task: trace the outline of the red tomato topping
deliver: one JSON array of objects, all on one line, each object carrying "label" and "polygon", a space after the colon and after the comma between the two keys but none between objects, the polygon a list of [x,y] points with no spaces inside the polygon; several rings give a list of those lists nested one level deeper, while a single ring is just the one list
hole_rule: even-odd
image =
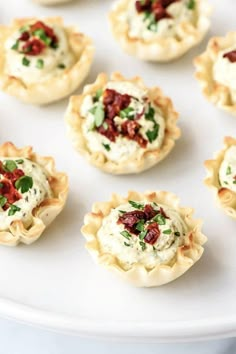
[{"label": "red tomato topping", "polygon": [[36,38],[32,39],[28,40],[23,47],[23,52],[28,55],[36,56],[42,53],[45,48],[45,44],[40,40]]},{"label": "red tomato topping", "polygon": [[147,142],[139,133],[140,126],[137,120],[141,118],[142,115],[138,114],[137,117],[134,117],[135,120],[131,120],[125,119],[121,126],[121,132],[118,128],[115,123],[114,118],[119,115],[121,111],[129,107],[132,97],[127,94],[121,94],[111,89],[105,89],[103,96],[103,101],[105,113],[105,117],[104,124],[97,128],[98,132],[106,137],[113,142],[115,142],[117,136],[121,135],[127,137],[128,139],[136,141],[140,146],[145,148],[147,146]]},{"label": "red tomato topping", "polygon": [[142,219],[145,220],[145,214],[144,212],[139,210],[134,210],[136,211],[133,211],[125,213],[121,216],[119,218],[117,223],[119,224],[123,224],[127,230],[135,234],[138,234],[139,232],[139,231],[135,229],[135,225]]},{"label": "red tomato topping", "polygon": [[223,57],[229,59],[229,61],[233,63],[236,62],[236,50],[234,50],[230,52],[224,54]]},{"label": "red tomato topping", "polygon": [[34,33],[36,30],[41,29],[45,32],[46,36],[50,38],[53,41],[50,43],[54,44],[56,44],[58,43],[58,39],[54,32],[54,30],[50,27],[45,24],[41,21],[37,21],[37,22],[30,26],[31,33]]},{"label": "red tomato topping", "polygon": [[165,18],[171,18],[171,17],[170,13],[169,15],[166,9],[169,5],[180,0],[158,0],[154,1],[148,0],[144,0],[146,1],[136,1],[135,6],[138,13],[146,12],[153,13],[155,17],[155,20],[158,21]]},{"label": "red tomato topping", "polygon": [[1,180],[0,190],[0,194],[6,198],[7,198],[7,202],[4,206],[3,209],[5,210],[9,208],[9,206],[22,198],[20,194],[15,188],[12,183],[13,182],[3,179],[5,180]]},{"label": "red tomato topping", "polygon": [[159,225],[155,222],[151,224],[147,227],[148,232],[144,239],[146,243],[148,243],[152,245],[155,244],[155,243],[159,237],[161,233],[159,227]]}]

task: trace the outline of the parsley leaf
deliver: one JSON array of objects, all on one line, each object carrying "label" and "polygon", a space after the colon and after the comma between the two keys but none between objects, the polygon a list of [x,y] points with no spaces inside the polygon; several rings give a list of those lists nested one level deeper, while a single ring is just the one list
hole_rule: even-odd
[{"label": "parsley leaf", "polygon": [[145,229],[144,228],[145,221],[146,220],[142,219],[136,224],[135,228],[137,228],[135,229],[141,232]]},{"label": "parsley leaf", "polygon": [[124,237],[129,240],[131,238],[131,234],[130,233],[126,231],[122,231],[120,234]]},{"label": "parsley leaf", "polygon": [[104,148],[108,151],[110,151],[110,145],[108,144],[103,144],[105,143],[102,144]]},{"label": "parsley leaf", "polygon": [[230,175],[232,173],[231,166],[228,166],[226,171],[226,175]]},{"label": "parsley leaf", "polygon": [[15,162],[16,161],[10,160],[5,160],[3,164],[4,168],[5,171],[8,172],[13,172],[16,168],[17,170],[17,166]]},{"label": "parsley leaf", "polygon": [[145,207],[141,204],[130,200],[128,201],[131,206],[137,209],[142,209]]},{"label": "parsley leaf", "polygon": [[133,119],[134,117],[134,108],[130,107],[128,107],[120,111],[120,117],[123,118]]},{"label": "parsley leaf", "polygon": [[164,231],[163,230],[163,234],[168,234],[168,235],[172,233],[171,229],[169,229]]},{"label": "parsley leaf", "polygon": [[38,69],[42,69],[44,66],[44,60],[42,59],[38,59],[36,65],[36,66]]},{"label": "parsley leaf", "polygon": [[163,215],[159,214],[157,215],[153,218],[153,221],[155,221],[160,225],[165,225],[166,223],[165,217]]},{"label": "parsley leaf", "polygon": [[3,207],[7,202],[7,198],[2,195],[0,195],[0,207]]},{"label": "parsley leaf", "polygon": [[8,211],[8,216],[11,216],[15,214],[16,212],[21,210],[22,209],[17,206],[12,204],[11,206],[10,204],[10,207]]},{"label": "parsley leaf", "polygon": [[159,126],[160,128],[159,124],[156,123],[153,129],[154,130],[148,130],[146,133],[146,135],[150,143],[153,143],[151,142],[155,141],[158,136],[159,130]]},{"label": "parsley leaf", "polygon": [[196,5],[195,0],[189,0],[188,5],[187,3],[187,8],[190,10],[194,10],[195,6]]},{"label": "parsley leaf", "polygon": [[22,61],[22,65],[27,66],[31,65],[30,64],[30,61],[25,57],[23,57]]},{"label": "parsley leaf", "polygon": [[21,190],[22,193],[28,192],[33,186],[33,181],[32,177],[27,176],[24,176],[20,177],[15,183],[15,188],[16,186],[17,190]]}]

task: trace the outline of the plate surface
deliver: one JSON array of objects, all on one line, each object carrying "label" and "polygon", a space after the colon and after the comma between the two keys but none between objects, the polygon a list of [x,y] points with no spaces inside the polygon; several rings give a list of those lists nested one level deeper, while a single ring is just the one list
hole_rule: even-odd
[{"label": "plate surface", "polygon": [[[67,171],[70,177],[71,192],[65,210],[39,241],[32,245],[14,248],[0,247],[0,315],[49,328],[80,335],[155,341],[180,341],[236,335],[236,291],[235,222],[215,207],[212,193],[201,183],[205,175],[203,162],[221,148],[224,135],[236,136],[236,119],[217,110],[202,98],[198,84],[193,77],[194,69],[192,63],[193,58],[204,50],[207,40],[184,57],[174,63],[162,65],[141,62],[124,54],[113,40],[107,25],[106,14],[111,4],[110,0],[79,0],[67,6],[48,8],[39,7],[27,0],[9,0],[0,4],[0,21],[7,23],[13,16],[50,15],[63,15],[67,23],[77,23],[82,30],[93,37],[97,48],[95,61],[90,75],[86,82],[92,82],[100,71],[121,71],[126,76],[142,75],[147,85],[158,85],[173,99],[175,107],[180,113],[180,124],[182,135],[171,155],[158,166],[138,176],[115,177],[104,174],[88,165],[84,159],[75,153],[65,135],[64,113],[68,100],[46,107],[35,107],[22,104],[13,98],[0,93],[1,143],[9,139],[19,146],[30,144],[42,155],[53,155],[56,159],[58,169]],[[182,205],[191,206],[196,209],[196,216],[204,219],[204,232],[209,238],[203,258],[186,274],[171,284],[156,289],[135,289],[123,283],[104,270],[96,266],[84,248],[84,241],[80,232],[84,214],[89,211],[94,201],[107,200],[114,191],[125,195],[128,189],[147,190],[169,190],[180,196]],[[213,0],[214,10],[210,35],[222,34],[235,28],[236,1],[229,1]]]}]

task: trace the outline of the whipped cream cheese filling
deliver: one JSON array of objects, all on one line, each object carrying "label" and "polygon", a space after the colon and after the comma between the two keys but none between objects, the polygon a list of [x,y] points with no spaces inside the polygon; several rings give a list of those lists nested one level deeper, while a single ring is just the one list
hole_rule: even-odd
[{"label": "whipped cream cheese filling", "polygon": [[[5,44],[6,61],[5,62],[5,72],[9,75],[22,79],[23,82],[31,84],[50,79],[58,75],[62,75],[64,70],[69,68],[75,63],[75,58],[69,46],[68,39],[64,29],[57,25],[44,23],[45,25],[50,27],[53,31],[58,40],[57,46],[53,48],[47,45],[45,47],[39,54],[31,55],[20,52],[25,42],[19,40],[24,29],[27,32],[30,25],[20,29],[11,35],[7,40]],[[41,38],[46,39],[45,34],[41,28]],[[40,39],[36,36],[32,36],[31,39],[33,38]]]},{"label": "whipped cream cheese filling", "polygon": [[153,14],[149,14],[145,12],[138,13],[135,6],[136,1],[134,0],[130,2],[126,18],[129,26],[129,37],[134,38],[139,38],[145,40],[154,40],[162,37],[166,38],[171,37],[182,37],[182,32],[180,28],[180,24],[185,23],[190,23],[195,26],[197,15],[196,6],[195,1],[189,0],[183,0],[177,1],[171,4],[166,8],[167,12],[170,16],[170,18],[163,18],[157,21],[156,22],[155,18]]},{"label": "whipped cream cheese filling", "polygon": [[231,92],[231,96],[234,103],[236,103],[236,62],[232,62],[226,57],[224,57],[225,54],[232,51],[236,50],[236,45],[235,45],[231,47],[223,50],[219,52],[216,60],[213,66],[213,74],[214,80],[225,86],[229,88]]},{"label": "whipped cream cheese filling", "polygon": [[236,146],[231,146],[226,152],[222,163],[219,170],[219,176],[220,184],[224,187],[233,191],[234,192],[236,192]]},{"label": "whipped cream cheese filling", "polygon": [[[149,203],[129,201],[129,202],[111,210],[110,214],[103,219],[102,225],[97,234],[101,251],[115,256],[126,269],[129,269],[134,263],[141,263],[147,268],[151,269],[160,264],[168,264],[175,258],[178,247],[184,244],[184,238],[187,232],[187,227],[178,212],[164,205],[158,205],[155,203]],[[131,212],[137,210],[136,205],[138,205],[139,209],[144,208],[147,204],[152,206],[159,214],[154,217],[145,224],[136,224],[136,228],[143,231],[138,235],[133,234],[127,230],[123,224],[118,222],[119,218],[127,212]],[[155,242],[151,244],[145,241],[144,235],[149,224],[154,222],[157,222],[160,234]],[[161,209],[162,214],[160,214]]]},{"label": "whipped cream cheese filling", "polygon": [[[116,162],[123,162],[131,158],[139,159],[143,155],[144,151],[153,150],[160,148],[163,142],[165,131],[165,121],[159,108],[148,100],[147,90],[136,85],[130,82],[109,82],[103,90],[112,90],[122,95],[130,95],[130,102],[127,108],[118,113],[114,119],[114,123],[119,133],[113,141],[93,127],[96,121],[97,111],[94,115],[94,109],[100,105],[103,99],[102,92],[100,93],[100,97],[95,104],[94,101],[94,96],[90,95],[85,96],[84,100],[81,106],[81,115],[84,119],[84,123],[82,129],[87,142],[88,148],[93,152],[101,152],[110,160]],[[140,146],[137,140],[130,138],[130,136],[125,136],[121,134],[122,128],[125,121],[129,124],[138,124],[139,127],[138,132],[139,138],[145,140],[146,143]],[[105,121],[104,127],[108,128]]]},{"label": "whipped cream cheese filling", "polygon": [[[15,220],[22,220],[25,226],[30,226],[32,219],[32,212],[35,207],[37,207],[44,199],[52,197],[52,192],[47,179],[47,175],[43,168],[36,163],[24,158],[14,157],[9,158],[0,158],[1,164],[3,167],[0,174],[0,231],[8,230],[11,224]],[[13,186],[9,187],[10,182],[14,177],[18,170],[21,170],[21,177],[17,178],[15,182],[11,182]],[[12,203],[9,203],[9,197],[16,194],[19,195],[19,199]]]}]

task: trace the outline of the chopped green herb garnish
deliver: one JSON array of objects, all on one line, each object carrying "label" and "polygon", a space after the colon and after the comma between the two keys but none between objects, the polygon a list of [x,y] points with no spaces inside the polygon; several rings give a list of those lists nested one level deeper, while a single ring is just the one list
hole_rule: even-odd
[{"label": "chopped green herb garnish", "polygon": [[230,175],[232,173],[231,166],[228,166],[226,171],[226,175]]},{"label": "chopped green herb garnish", "polygon": [[90,110],[89,108],[89,112],[93,114],[95,114],[96,110],[96,106],[93,106]]},{"label": "chopped green herb garnish", "polygon": [[16,168],[17,170],[17,166],[15,162],[16,161],[11,160],[5,160],[3,164],[4,170],[8,172],[13,172]]},{"label": "chopped green herb garnish", "polygon": [[141,204],[130,200],[128,201],[131,206],[137,209],[142,209],[145,207]]},{"label": "chopped green herb garnish", "polygon": [[141,241],[139,243],[142,248],[142,250],[143,252],[146,248],[146,243]]},{"label": "chopped green herb garnish", "polygon": [[228,185],[228,182],[226,181],[222,182],[227,185]]},{"label": "chopped green herb garnish", "polygon": [[127,212],[126,211],[120,210],[118,211],[123,214]]},{"label": "chopped green herb garnish", "polygon": [[107,122],[104,122],[103,125],[102,125],[105,130],[109,129],[108,128],[108,126]]},{"label": "chopped green herb garnish", "polygon": [[59,70],[60,69],[65,69],[66,68],[65,64],[61,63],[58,65]]},{"label": "chopped green herb garnish", "polygon": [[180,236],[180,232],[175,232],[174,235],[178,237]]},{"label": "chopped green herb garnish", "polygon": [[122,231],[120,234],[124,237],[129,240],[131,238],[131,234],[130,233],[126,231]]},{"label": "chopped green herb garnish", "polygon": [[35,36],[41,39],[45,44],[49,46],[51,44],[52,40],[51,38],[47,36],[47,35],[43,29],[37,29],[33,32],[34,36]]},{"label": "chopped green herb garnish", "polygon": [[147,27],[150,31],[155,32],[157,32],[158,26],[158,22],[151,22]]},{"label": "chopped green herb garnish", "polygon": [[156,249],[153,245],[153,251],[156,251]]},{"label": "chopped green herb garnish", "polygon": [[153,219],[153,221],[155,221],[160,225],[164,225],[166,224],[166,220],[164,216],[160,214],[156,215]]},{"label": "chopped green herb garnish", "polygon": [[144,239],[147,234],[148,230],[143,230],[139,235],[139,239],[142,240]]},{"label": "chopped green herb garnish", "polygon": [[141,232],[145,230],[144,229],[145,220],[141,219],[136,225],[135,227],[136,229],[137,230]]},{"label": "chopped green herb garnish", "polygon": [[23,176],[19,178],[15,183],[15,187],[19,190],[21,190],[22,193],[28,192],[33,186],[33,181],[32,177],[27,176]]},{"label": "chopped green herb garnish", "polygon": [[103,89],[98,89],[95,94],[94,100],[95,102],[99,101],[99,100],[103,93]]},{"label": "chopped green herb garnish", "polygon": [[17,40],[15,44],[10,48],[13,50],[18,50],[19,46],[19,41]]},{"label": "chopped green herb garnish", "polygon": [[163,234],[168,234],[168,235],[172,233],[171,229],[167,229],[169,230],[165,230],[164,229]]},{"label": "chopped green herb garnish", "polygon": [[20,34],[21,33],[26,32],[29,30],[29,26],[27,25],[23,26],[19,29]]},{"label": "chopped green herb garnish", "polygon": [[108,144],[103,144],[105,143],[102,144],[104,148],[108,151],[110,151],[110,145]]},{"label": "chopped green herb garnish", "polygon": [[0,207],[3,207],[7,202],[7,198],[2,195],[0,195]]},{"label": "chopped green herb garnish", "polygon": [[152,122],[156,123],[155,118],[154,120],[155,115],[155,111],[153,107],[150,106],[152,105],[149,105],[149,109],[147,113],[145,113],[145,119],[148,120],[152,121]]},{"label": "chopped green herb garnish", "polygon": [[42,59],[38,59],[36,65],[36,66],[38,69],[42,69],[44,66],[44,60]]},{"label": "chopped green herb garnish", "polygon": [[0,183],[0,188],[2,188],[4,186],[3,183]]},{"label": "chopped green herb garnish", "polygon": [[157,136],[158,138],[159,128],[159,124],[156,123],[153,129],[154,130],[150,130],[146,132],[146,135],[150,143],[151,143],[156,140]]},{"label": "chopped green herb garnish", "polygon": [[12,204],[11,206],[10,204],[10,207],[8,211],[8,216],[11,216],[15,214],[16,212],[21,210],[22,209],[17,206]]},{"label": "chopped green herb garnish", "polygon": [[31,65],[30,64],[30,60],[29,60],[25,57],[23,57],[22,61],[22,65],[27,66]]},{"label": "chopped green herb garnish", "polygon": [[103,123],[105,117],[105,113],[104,109],[103,104],[99,102],[96,107],[95,114],[94,112],[95,118],[95,123],[96,127],[100,127]]},{"label": "chopped green herb garnish", "polygon": [[16,163],[19,164],[23,164],[24,162],[24,160],[23,159],[20,159],[16,160]]},{"label": "chopped green herb garnish", "polygon": [[194,9],[196,4],[195,1],[196,0],[189,0],[188,5],[187,3],[187,8],[191,10],[193,10]]},{"label": "chopped green herb garnish", "polygon": [[133,119],[134,117],[134,109],[132,107],[128,107],[120,111],[120,117],[123,118]]},{"label": "chopped green herb garnish", "polygon": [[236,184],[236,180],[235,181],[234,179],[233,184]]},{"label": "chopped green herb garnish", "polygon": [[59,47],[59,46],[57,42],[52,42],[50,45],[51,48],[56,49]]},{"label": "chopped green herb garnish", "polygon": [[131,245],[126,242],[124,242],[124,245],[128,247],[131,247],[129,246]]}]

